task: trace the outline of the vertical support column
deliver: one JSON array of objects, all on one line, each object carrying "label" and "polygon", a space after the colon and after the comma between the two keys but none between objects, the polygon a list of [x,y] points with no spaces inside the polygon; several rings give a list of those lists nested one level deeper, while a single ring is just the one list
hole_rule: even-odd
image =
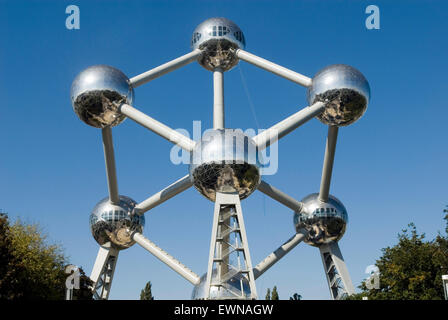
[{"label": "vertical support column", "polygon": [[213,129],[224,129],[225,125],[224,106],[224,84],[223,71],[218,68],[213,71],[214,100],[213,115]]},{"label": "vertical support column", "polygon": [[114,204],[119,204],[120,200],[119,199],[118,185],[117,181],[116,168],[112,135],[112,129],[109,127],[105,127],[107,128],[102,129],[102,136],[106,169],[108,183],[109,195],[110,202]]},{"label": "vertical support column", "polygon": [[[213,104],[213,129],[224,129],[225,127],[224,97],[224,74],[222,69],[216,68],[213,72],[214,103]],[[228,235],[223,240],[217,244],[216,250],[218,255],[223,251],[227,251],[229,249],[228,242]],[[225,274],[229,271],[227,266],[228,264],[229,257],[224,257],[224,263],[217,265],[217,271],[219,275]],[[219,230],[222,234],[226,232],[230,223],[230,217],[218,225]]]},{"label": "vertical support column", "polygon": [[[255,283],[255,278],[253,273],[253,269],[251,259],[248,242],[242,211],[240,200],[238,194],[233,194],[233,198],[236,203],[235,206],[236,207],[237,219],[236,223],[239,225],[241,240],[241,244],[243,247],[243,251],[242,253],[245,260],[246,272],[248,277],[250,290],[252,299],[257,299],[257,295]],[[238,254],[238,258],[240,258],[240,254]]]},{"label": "vertical support column", "polygon": [[325,154],[322,172],[321,183],[320,187],[319,200],[323,202],[328,202],[331,179],[334,161],[338,131],[338,126],[328,126],[328,133],[327,137]]},{"label": "vertical support column", "polygon": [[221,277],[226,274],[229,270],[229,256],[222,254],[225,253],[229,250],[230,246],[230,241],[231,227],[232,229],[231,223],[232,207],[226,207],[222,209],[221,219],[219,226],[220,234],[225,235],[222,241],[218,243],[218,251],[219,249],[218,255],[223,256],[223,263],[219,264],[219,268],[218,272]]},{"label": "vertical support column", "polygon": [[[255,282],[250,255],[247,238],[239,196],[237,193],[217,193],[216,197],[208,266],[206,282],[206,299],[216,298],[233,299],[257,299]],[[217,297],[210,297],[210,291],[211,287],[216,287],[218,291]],[[234,285],[229,285],[230,279],[233,279]],[[236,280],[239,280],[239,286],[235,286]],[[229,259],[233,255],[236,259]]]},{"label": "vertical support column", "polygon": [[93,282],[93,289],[94,299],[99,300],[107,300],[109,296],[114,273],[119,251],[117,249],[110,247],[100,247],[93,269],[90,277]]},{"label": "vertical support column", "polygon": [[323,245],[319,247],[320,252],[331,296],[333,300],[338,300],[342,298],[347,295],[350,295],[354,293],[354,288],[347,268],[343,258],[339,247],[337,242],[331,242],[331,243]]},{"label": "vertical support column", "polygon": [[[215,276],[213,267],[214,265],[215,253],[217,244],[216,241],[218,233],[218,229],[219,225],[218,224],[220,217],[221,207],[218,201],[218,194],[217,192],[215,203],[213,223],[212,228],[212,232],[210,246],[208,266],[207,271],[206,282],[205,286],[206,290],[205,299],[210,299],[210,295],[212,279]],[[216,270],[216,277],[219,277],[219,270]],[[215,282],[220,279],[215,279],[214,278]]]}]

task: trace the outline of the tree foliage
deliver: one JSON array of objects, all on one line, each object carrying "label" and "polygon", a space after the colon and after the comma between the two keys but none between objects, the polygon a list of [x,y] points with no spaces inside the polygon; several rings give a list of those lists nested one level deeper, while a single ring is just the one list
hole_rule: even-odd
[{"label": "tree foliage", "polygon": [[376,265],[379,269],[380,275],[380,289],[368,289],[364,281],[359,288],[363,292],[348,297],[348,299],[361,299],[366,296],[370,300],[435,300],[444,299],[442,280],[442,274],[448,274],[448,215],[443,219],[447,220],[446,235],[439,234],[433,241],[425,241],[425,234],[419,234],[414,224],[412,223],[408,225],[408,229],[403,230],[398,236],[398,243],[394,246],[382,249],[383,255],[376,261]]},{"label": "tree foliage", "polygon": [[0,299],[16,300],[21,299],[38,299],[55,300],[64,299],[65,295],[65,280],[67,275],[64,272],[64,266],[66,263],[66,259],[61,248],[58,245],[48,244],[46,235],[43,234],[37,225],[28,225],[18,220],[11,226],[5,214],[0,214]]},{"label": "tree foliage", "polygon": [[274,286],[272,291],[271,300],[279,300],[279,296],[278,293],[277,288],[278,287]]},{"label": "tree foliage", "polygon": [[277,288],[275,285],[272,290],[272,292],[270,288],[267,289],[266,297],[265,295],[265,300],[279,300],[279,296],[278,293]]},{"label": "tree foliage", "polygon": [[154,300],[154,296],[152,294],[152,285],[150,281],[145,285],[145,288],[141,290],[140,296],[140,300]]},{"label": "tree foliage", "polygon": [[267,290],[267,292],[265,298],[265,300],[271,300],[271,292],[269,287]]},{"label": "tree foliage", "polygon": [[292,297],[291,296],[289,300],[301,300],[302,298],[302,296],[297,293],[294,293]]}]

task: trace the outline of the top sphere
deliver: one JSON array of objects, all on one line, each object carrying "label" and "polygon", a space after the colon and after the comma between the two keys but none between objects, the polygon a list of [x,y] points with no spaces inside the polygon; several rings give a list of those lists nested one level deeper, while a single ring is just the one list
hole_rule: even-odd
[{"label": "top sphere", "polygon": [[237,64],[239,60],[234,52],[238,49],[244,49],[245,45],[245,39],[242,31],[235,23],[225,18],[212,18],[203,22],[197,26],[193,33],[191,43],[192,49],[200,49],[204,51],[198,61],[202,66],[208,70],[213,71],[218,68],[224,71],[230,70],[232,68]]},{"label": "top sphere", "polygon": [[88,68],[79,73],[72,83],[71,92],[71,100],[74,111],[80,119],[89,125],[98,128],[103,128],[120,124],[126,117],[118,112],[118,107],[123,103],[132,104],[134,96],[133,89],[127,76],[119,70],[110,66],[104,65],[96,65]]},{"label": "top sphere", "polygon": [[317,73],[312,80],[312,84],[308,89],[307,96],[310,106],[316,102],[321,101],[326,103],[326,108],[321,114],[317,116],[320,121],[327,125],[336,126],[346,126],[351,124],[358,120],[365,112],[370,98],[370,87],[366,79],[360,71],[350,66],[342,64],[334,64],[326,67]]}]

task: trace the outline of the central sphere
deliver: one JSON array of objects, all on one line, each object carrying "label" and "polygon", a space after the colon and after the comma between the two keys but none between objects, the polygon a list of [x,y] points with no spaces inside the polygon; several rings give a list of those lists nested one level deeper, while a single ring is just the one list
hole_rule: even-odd
[{"label": "central sphere", "polygon": [[302,199],[303,207],[301,213],[295,212],[294,217],[294,224],[297,233],[301,229],[307,230],[308,234],[303,242],[317,247],[321,245],[340,240],[344,234],[346,229],[346,225],[348,221],[348,215],[346,209],[339,199],[330,195],[327,202],[319,201],[319,193],[314,193]]},{"label": "central sphere", "polygon": [[142,232],[145,223],[145,219],[143,215],[134,214],[134,209],[137,203],[129,197],[123,196],[119,196],[120,202],[118,205],[112,204],[107,197],[100,201],[93,210],[90,216],[90,225],[91,233],[100,246],[110,242],[113,247],[120,250],[131,247],[135,243],[132,238],[132,232]]},{"label": "central sphere", "polygon": [[194,30],[191,43],[193,49],[201,49],[203,52],[198,61],[202,66],[208,70],[213,71],[218,68],[224,71],[230,70],[232,68],[237,64],[239,60],[235,53],[237,49],[244,49],[245,45],[245,38],[240,28],[233,22],[225,18],[212,18],[203,22]]},{"label": "central sphere", "polygon": [[243,133],[242,130],[224,129],[207,131],[196,145],[191,154],[190,171],[190,175],[197,190],[209,200],[215,201],[216,197],[216,192],[227,193],[238,193],[241,200],[247,197],[256,190],[260,182],[261,177],[260,170],[260,161],[261,157],[253,139]]},{"label": "central sphere", "polygon": [[[231,278],[222,286],[216,286],[212,285],[210,289],[210,299],[216,300],[223,299],[227,300],[232,299],[240,299],[245,300],[251,298],[251,294],[249,282],[245,276],[238,274]],[[191,298],[193,300],[202,300],[206,299],[207,294],[206,289],[206,283],[207,273],[202,275],[200,279],[200,283],[194,287]],[[212,277],[212,284],[217,277],[217,270],[213,268]],[[243,288],[241,290],[241,284]]]}]

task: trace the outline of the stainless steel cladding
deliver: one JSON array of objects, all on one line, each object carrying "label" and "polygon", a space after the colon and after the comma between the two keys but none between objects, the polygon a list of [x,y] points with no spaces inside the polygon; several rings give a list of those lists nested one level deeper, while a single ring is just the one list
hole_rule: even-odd
[{"label": "stainless steel cladding", "polygon": [[201,49],[203,52],[198,61],[203,67],[211,71],[212,71],[218,68],[224,71],[230,70],[232,68],[240,61],[236,55],[236,49],[245,49],[245,38],[240,28],[233,22],[225,18],[212,18],[203,22],[197,26],[193,33],[191,43],[192,49]]},{"label": "stainless steel cladding", "polygon": [[237,192],[242,200],[247,197],[256,190],[261,180],[260,167],[260,154],[252,138],[244,134],[241,130],[225,129],[218,130],[211,130],[205,133],[200,142],[197,143],[191,155],[190,172],[194,185],[199,192],[211,201],[215,201],[216,192],[229,193]]},{"label": "stainless steel cladding", "polygon": [[303,208],[301,212],[295,212],[294,217],[294,225],[297,232],[301,229],[306,229],[308,233],[304,240],[305,243],[317,247],[321,245],[340,240],[345,232],[348,221],[348,216],[345,206],[335,197],[330,194],[328,202],[323,202],[319,200],[319,193],[313,193],[302,200],[303,204]]},{"label": "stainless steel cladding", "polygon": [[312,85],[308,88],[307,97],[310,105],[318,101],[326,102],[326,108],[317,118],[325,124],[339,127],[349,125],[357,121],[366,111],[370,97],[370,86],[363,74],[356,69],[350,66],[342,64],[337,64],[328,66],[317,73],[312,81]]},{"label": "stainless steel cladding", "polygon": [[137,232],[142,233],[145,222],[144,216],[134,214],[134,207],[136,206],[136,202],[130,198],[125,196],[119,196],[120,201],[118,205],[115,205],[110,202],[108,197],[100,201],[94,208],[90,216],[90,227],[92,235],[99,245],[104,245],[109,242],[117,249],[122,250],[130,247],[135,243],[132,239],[132,233]]},{"label": "stainless steel cladding", "polygon": [[104,65],[95,65],[84,70],[74,79],[71,89],[71,100],[73,108],[75,112],[81,120],[91,126],[98,128],[104,128],[108,126],[115,126],[124,121],[126,117],[118,112],[118,107],[123,103],[131,105],[135,94],[127,76],[119,70],[110,66]]}]

